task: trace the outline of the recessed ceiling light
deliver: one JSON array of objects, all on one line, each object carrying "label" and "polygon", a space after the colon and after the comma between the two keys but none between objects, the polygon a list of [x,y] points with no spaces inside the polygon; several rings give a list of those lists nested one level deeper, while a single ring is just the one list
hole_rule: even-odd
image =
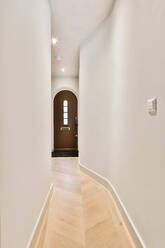
[{"label": "recessed ceiling light", "polygon": [[55,45],[57,44],[58,40],[57,38],[52,38],[52,44]]},{"label": "recessed ceiling light", "polygon": [[62,68],[61,71],[64,72],[65,70],[65,68]]},{"label": "recessed ceiling light", "polygon": [[55,59],[60,61],[62,58],[60,55],[58,55],[54,57],[57,58]]}]

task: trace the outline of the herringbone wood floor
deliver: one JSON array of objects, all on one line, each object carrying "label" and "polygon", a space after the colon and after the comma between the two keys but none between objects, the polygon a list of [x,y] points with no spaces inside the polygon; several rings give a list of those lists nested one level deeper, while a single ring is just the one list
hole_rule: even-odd
[{"label": "herringbone wood floor", "polygon": [[118,215],[113,202],[107,191],[98,183],[88,176],[81,172],[76,158],[54,158],[52,164],[52,180],[54,184],[54,192],[50,204],[48,219],[43,247],[44,248],[132,248],[133,246],[128,234],[123,225]]}]

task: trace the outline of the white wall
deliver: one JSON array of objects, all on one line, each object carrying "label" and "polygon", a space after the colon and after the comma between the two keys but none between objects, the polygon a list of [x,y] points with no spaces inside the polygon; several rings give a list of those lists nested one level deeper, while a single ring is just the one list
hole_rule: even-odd
[{"label": "white wall", "polygon": [[54,149],[54,101],[55,95],[59,92],[63,90],[68,90],[73,92],[77,97],[78,100],[79,90],[79,79],[76,77],[53,77],[52,80],[52,113],[52,122],[51,120],[52,126],[52,152]]},{"label": "white wall", "polygon": [[[109,179],[113,184],[147,247],[152,248],[165,247],[165,233],[164,229],[165,215],[165,200],[164,196],[165,182],[165,86],[165,30],[164,26],[165,20],[165,2],[161,0],[146,1],[142,0],[117,0],[113,11],[111,15],[91,36],[81,48],[80,63],[79,124],[79,140],[80,162]],[[151,116],[147,113],[146,106],[147,98],[158,97],[158,112],[156,116]]]},{"label": "white wall", "polygon": [[52,99],[54,100],[55,95],[60,91],[64,90],[68,90],[72,91],[78,98],[79,85],[77,84],[79,84],[78,80],[80,80],[76,77],[53,77],[52,80]]},{"label": "white wall", "polygon": [[1,224],[2,248],[25,248],[27,244],[50,186],[49,176],[51,143],[51,103],[50,38],[50,22],[49,7],[46,0],[27,0],[18,0],[14,1],[8,0],[2,0],[0,3],[0,28],[1,32],[0,45],[0,142],[0,183],[1,205]]}]

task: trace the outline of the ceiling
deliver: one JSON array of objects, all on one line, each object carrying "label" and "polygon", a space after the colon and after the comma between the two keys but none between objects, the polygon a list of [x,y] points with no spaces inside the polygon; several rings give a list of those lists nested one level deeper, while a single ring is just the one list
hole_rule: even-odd
[{"label": "ceiling", "polygon": [[[50,0],[51,9],[52,13],[52,36],[58,39],[57,45],[52,45],[52,76],[62,76],[77,77],[79,74],[79,51],[80,45],[89,35],[108,15],[111,9],[113,0]],[[61,56],[61,60],[57,60],[56,56]],[[64,67],[64,71],[60,70]]]}]

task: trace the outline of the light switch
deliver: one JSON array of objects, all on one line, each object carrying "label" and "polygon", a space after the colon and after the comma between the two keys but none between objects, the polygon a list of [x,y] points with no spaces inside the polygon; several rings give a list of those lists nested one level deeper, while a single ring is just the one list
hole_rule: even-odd
[{"label": "light switch", "polygon": [[151,115],[156,115],[157,113],[157,99],[155,98],[151,98],[153,99],[148,99],[147,104],[148,113]]}]

